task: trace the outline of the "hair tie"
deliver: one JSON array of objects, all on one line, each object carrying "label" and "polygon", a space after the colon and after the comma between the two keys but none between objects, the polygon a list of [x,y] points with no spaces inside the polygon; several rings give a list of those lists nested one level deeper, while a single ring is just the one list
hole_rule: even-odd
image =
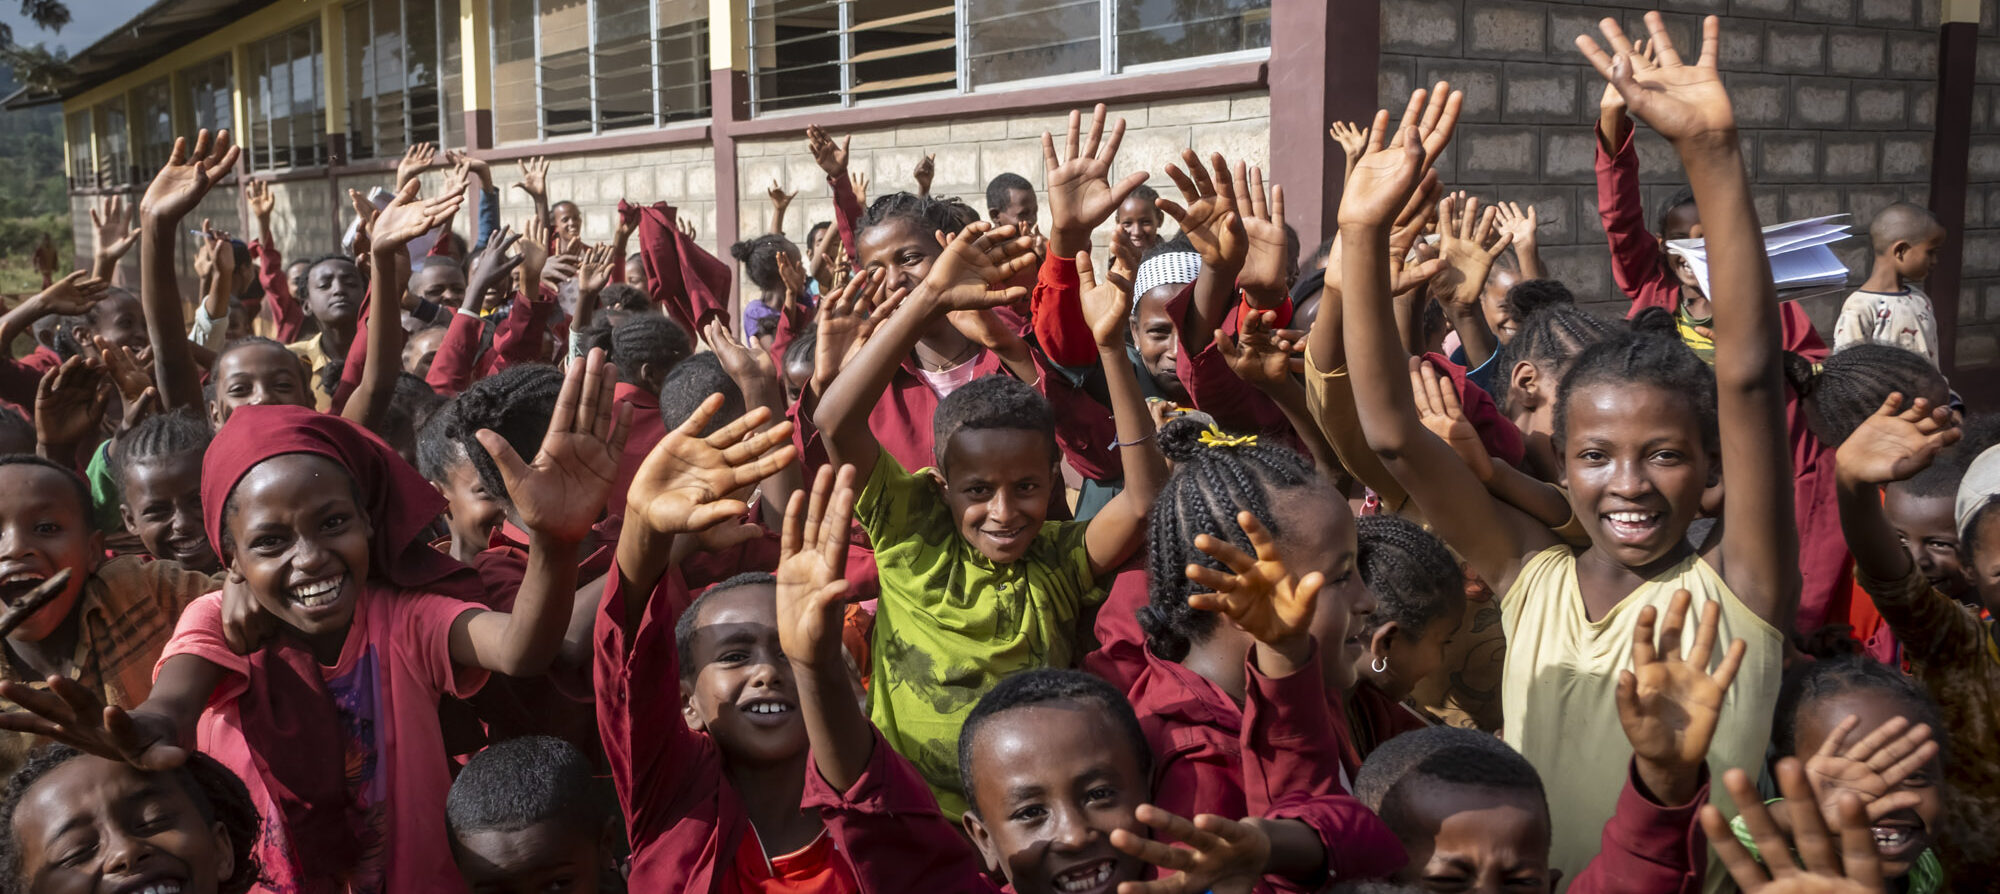
[{"label": "hair tie", "polygon": [[1210,425],[1205,431],[1201,432],[1197,441],[1204,446],[1211,448],[1231,448],[1249,446],[1254,446],[1258,439],[1256,435],[1229,435],[1214,425]]},{"label": "hair tie", "polygon": [[1822,375],[1824,371],[1824,362],[1814,362],[1810,364],[1811,374],[1816,377]]}]

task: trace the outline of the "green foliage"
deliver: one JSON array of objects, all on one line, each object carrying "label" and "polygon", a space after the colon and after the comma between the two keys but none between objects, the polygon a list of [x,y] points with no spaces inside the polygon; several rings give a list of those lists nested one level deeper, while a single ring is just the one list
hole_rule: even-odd
[{"label": "green foliage", "polygon": [[[52,104],[16,111],[0,111],[0,218],[68,217],[69,211],[64,166],[61,108]],[[19,87],[10,72],[0,67],[0,97],[11,93]]]}]

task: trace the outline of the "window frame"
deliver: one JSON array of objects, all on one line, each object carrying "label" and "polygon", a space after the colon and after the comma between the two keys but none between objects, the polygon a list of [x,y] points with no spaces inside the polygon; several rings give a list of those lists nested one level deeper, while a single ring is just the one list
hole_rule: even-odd
[{"label": "window frame", "polygon": [[[463,122],[455,131],[449,120],[451,104],[447,100],[447,45],[458,36],[458,15],[445,16],[446,0],[386,0],[396,5],[395,33],[402,39],[394,81],[400,109],[402,144],[389,149],[382,146],[375,113],[368,116],[364,154],[359,106],[363,101],[380,102],[385,75],[380,52],[373,46],[378,33],[377,0],[350,0],[339,5],[344,50],[350,57],[358,52],[374,63],[374,70],[367,71],[353,59],[342,60],[347,80],[347,150],[350,163],[400,158],[413,142],[433,142],[439,149],[464,148]],[[412,61],[428,63],[436,78],[430,87],[437,95],[437,126],[422,131],[413,112]],[[429,7],[433,20],[432,40],[420,59],[409,39],[412,6]],[[359,11],[365,13],[365,39],[357,44],[349,18]],[[355,79],[374,84],[374,93],[364,96]]]},{"label": "window frame", "polygon": [[[242,126],[250,171],[254,173],[278,173],[326,167],[332,160],[326,144],[325,124],[326,46],[320,18],[314,17],[247,43],[244,51],[250,62],[249,79],[235,86],[245,94],[245,110],[250,113]],[[299,146],[291,122],[300,116],[293,108],[297,89],[288,71],[285,77],[287,113],[285,117],[287,158],[283,165],[273,163],[274,147],[279,144],[269,100],[263,98],[265,90],[275,97],[273,73],[281,69],[296,69],[301,58],[290,53],[292,42],[301,31],[307,36],[307,58],[313,79],[311,117],[314,122],[311,128],[313,155],[310,163],[302,164],[290,153]],[[273,65],[271,49],[281,42],[285,47],[282,65]],[[261,144],[254,140],[258,123],[263,123],[265,138]]]},{"label": "window frame", "polygon": [[[682,117],[670,117],[664,105],[663,66],[669,61],[680,64],[693,60],[664,60],[662,54],[660,0],[643,0],[647,16],[648,73],[652,107],[652,122],[606,129],[604,125],[598,75],[599,55],[598,48],[599,0],[572,0],[582,5],[586,32],[586,77],[591,127],[585,132],[550,134],[548,103],[544,101],[546,64],[541,20],[545,0],[521,0],[529,5],[528,15],[534,20],[532,60],[534,73],[535,137],[528,139],[501,139],[496,107],[494,142],[500,146],[583,141],[667,128],[712,119],[714,111],[713,83],[705,78],[693,85],[704,97],[701,111]],[[497,85],[499,72],[503,12],[496,4],[488,18],[489,73]],[[698,56],[705,72],[711,64],[705,38],[711,26],[706,15],[684,24],[698,25]],[[687,88],[687,84],[666,85],[675,90]]]}]

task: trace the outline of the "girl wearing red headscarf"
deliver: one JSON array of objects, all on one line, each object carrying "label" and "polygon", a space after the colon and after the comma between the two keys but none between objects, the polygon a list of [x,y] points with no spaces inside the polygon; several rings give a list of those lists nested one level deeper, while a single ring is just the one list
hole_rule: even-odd
[{"label": "girl wearing red headscarf", "polygon": [[597,351],[572,363],[540,454],[529,464],[490,431],[478,435],[501,469],[532,543],[527,572],[512,613],[490,612],[471,601],[481,595],[478,575],[428,546],[425,533],[444,501],[379,438],[347,420],[288,405],[243,407],[219,433],[204,459],[203,500],[206,528],[229,572],[226,585],[191,604],[161,657],[151,698],[130,712],[106,707],[72,682],[56,677],[45,694],[8,684],[0,692],[32,713],[8,715],[0,723],[150,770],[178,765],[192,746],[214,756],[245,780],[267,821],[258,852],[270,892],[463,891],[446,838],[442,807],[450,783],[437,712],[440,695],[470,696],[492,671],[519,676],[544,672],[561,644],[575,589],[574,552],[603,505],[621,455],[623,432],[611,434],[615,376]]}]

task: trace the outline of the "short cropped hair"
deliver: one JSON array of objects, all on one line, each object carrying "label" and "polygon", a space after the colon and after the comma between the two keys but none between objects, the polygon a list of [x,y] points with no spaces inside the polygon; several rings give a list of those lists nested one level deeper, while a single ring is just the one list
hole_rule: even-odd
[{"label": "short cropped hair", "polygon": [[596,834],[607,819],[594,797],[591,763],[576,747],[561,739],[547,736],[528,736],[493,744],[472,757],[452,782],[445,805],[447,828],[453,837],[488,831],[514,832],[545,822]]},{"label": "short cropped hair", "polygon": [[978,814],[979,806],[974,798],[976,774],[973,765],[974,744],[981,730],[996,717],[1011,710],[1038,705],[1068,702],[1095,705],[1107,713],[1125,736],[1145,779],[1151,780],[1153,754],[1133,709],[1124,695],[1102,679],[1082,671],[1062,669],[1037,669],[1017,673],[1003,679],[979,699],[962,724],[958,742],[958,759],[961,785],[972,813]]},{"label": "short cropped hair", "polygon": [[776,576],[767,572],[742,572],[709,587],[682,612],[675,625],[675,638],[681,679],[692,680],[699,669],[695,664],[692,655],[693,638],[700,627],[699,619],[708,602],[726,592],[753,586],[776,586]]},{"label": "short cropped hair", "polygon": [[991,374],[975,380],[955,390],[940,402],[933,418],[934,458],[940,469],[944,468],[946,451],[951,438],[961,430],[1019,430],[1032,431],[1045,435],[1052,463],[1056,455],[1054,411],[1048,401],[1031,386],[1007,375]]}]

